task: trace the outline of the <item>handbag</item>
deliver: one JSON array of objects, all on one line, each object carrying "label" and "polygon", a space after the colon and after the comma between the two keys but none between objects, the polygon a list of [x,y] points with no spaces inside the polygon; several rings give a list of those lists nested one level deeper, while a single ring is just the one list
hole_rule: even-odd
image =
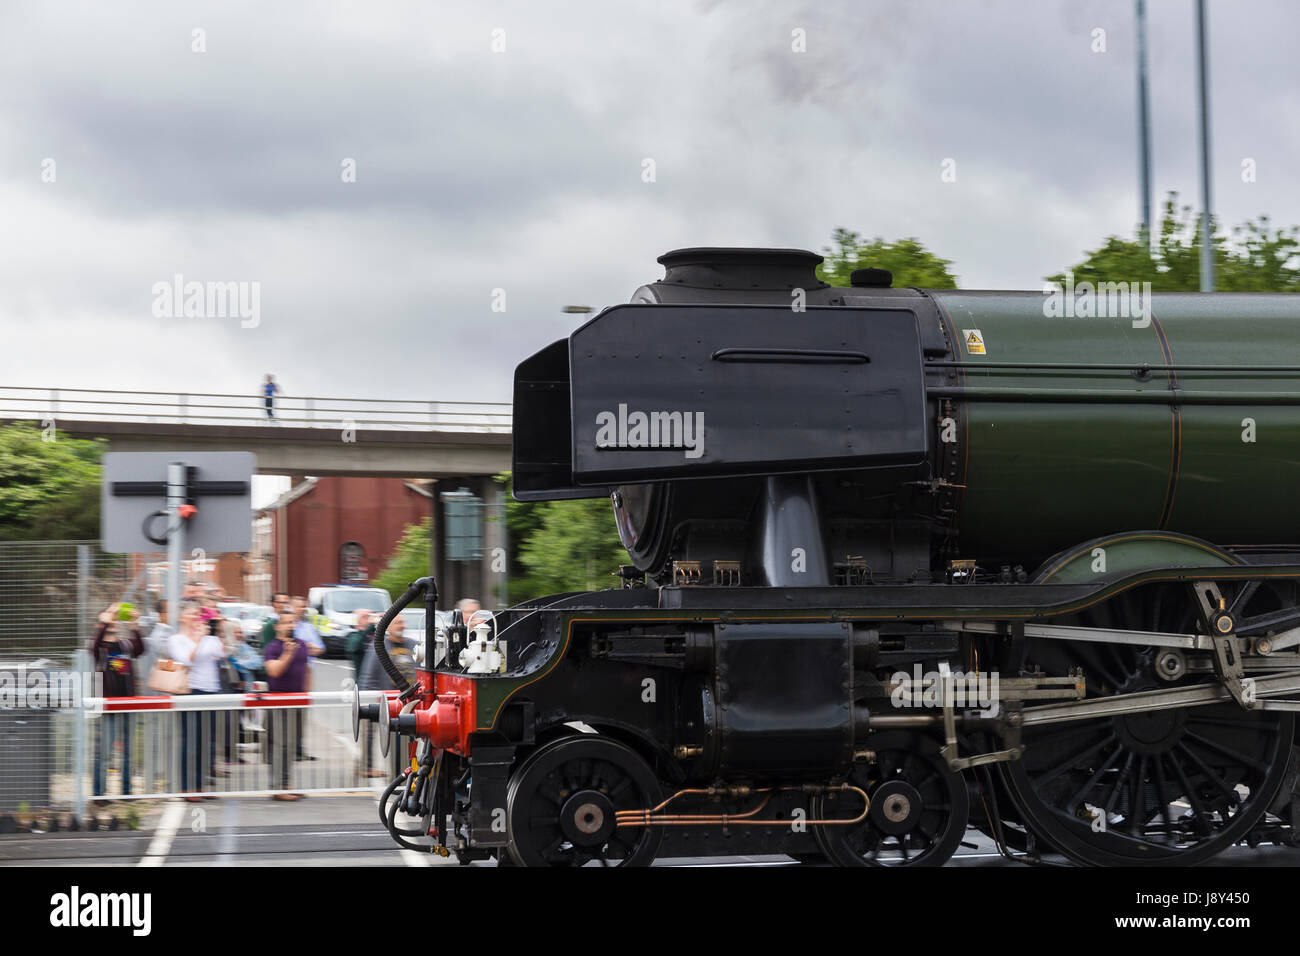
[{"label": "handbag", "polygon": [[150,672],[146,685],[151,690],[170,695],[184,695],[190,692],[188,680],[188,668],[174,660],[163,658],[156,662]]},{"label": "handbag", "polygon": [[221,692],[227,694],[234,693],[239,682],[239,678],[229,658],[223,658],[218,665],[218,673]]}]

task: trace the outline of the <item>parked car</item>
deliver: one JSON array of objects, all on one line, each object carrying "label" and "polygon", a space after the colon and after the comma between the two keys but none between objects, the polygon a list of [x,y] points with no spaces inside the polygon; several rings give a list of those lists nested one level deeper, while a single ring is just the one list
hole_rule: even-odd
[{"label": "parked car", "polygon": [[324,586],[311,588],[307,600],[316,614],[316,625],[325,644],[325,657],[344,657],[347,635],[355,628],[357,610],[366,609],[380,615],[391,606],[392,600],[386,589],[355,586]]},{"label": "parked car", "polygon": [[258,637],[265,619],[272,613],[272,608],[247,602],[224,602],[217,605],[218,609],[223,617],[234,622],[238,627],[245,640],[256,645],[254,639]]},{"label": "parked car", "polygon": [[255,605],[243,617],[240,623],[246,640],[255,647],[259,646],[261,632],[266,619],[274,615],[274,610],[271,606]]}]

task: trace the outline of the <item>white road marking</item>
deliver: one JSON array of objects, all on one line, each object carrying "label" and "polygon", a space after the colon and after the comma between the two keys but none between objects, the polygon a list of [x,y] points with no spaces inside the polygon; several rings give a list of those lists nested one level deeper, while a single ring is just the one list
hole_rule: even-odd
[{"label": "white road marking", "polygon": [[137,866],[158,867],[163,865],[184,815],[185,802],[179,799],[174,799],[166,807],[144,856],[138,862]]},{"label": "white road marking", "polygon": [[215,865],[226,867],[235,865],[235,858],[238,854],[238,837],[237,833],[239,800],[223,800],[222,834],[220,852]]},{"label": "white road marking", "polygon": [[[400,846],[396,847],[405,865],[413,867],[421,867],[455,865],[459,865],[459,861],[452,857],[444,857],[426,852],[420,852]],[[376,784],[376,807],[378,807],[384,786]],[[381,828],[380,832],[385,832]]]}]

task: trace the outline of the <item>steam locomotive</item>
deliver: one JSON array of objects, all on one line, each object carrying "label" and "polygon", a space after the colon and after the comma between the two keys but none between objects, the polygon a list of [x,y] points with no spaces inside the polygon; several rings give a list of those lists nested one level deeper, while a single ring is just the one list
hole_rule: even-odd
[{"label": "steam locomotive", "polygon": [[[1031,292],[896,289],[886,270],[858,269],[846,289],[819,281],[815,253],[782,249],[691,248],[662,255],[665,275],[516,367],[512,487],[520,501],[607,497],[630,560],[609,590],[556,595],[436,629],[436,582],[417,580],[380,621],[374,648],[402,694],[390,700],[355,699],[353,721],[378,720],[385,740],[409,738],[410,767],[387,788],[379,815],[399,845],[510,865],[641,865],[663,856],[776,853],[842,865],[943,865],[974,826],[1008,855],[1054,851],[1086,866],[1199,864],[1238,842],[1297,845],[1300,815],[1294,724],[1300,693],[1300,365],[1300,298],[1267,294],[1145,295],[1110,284]],[[417,682],[409,684],[384,654],[383,631],[401,608],[420,599],[430,612]]]}]

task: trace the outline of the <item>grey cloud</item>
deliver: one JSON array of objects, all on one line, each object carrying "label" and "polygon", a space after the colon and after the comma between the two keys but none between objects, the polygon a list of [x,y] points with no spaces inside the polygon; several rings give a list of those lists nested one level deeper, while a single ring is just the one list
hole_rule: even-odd
[{"label": "grey cloud", "polygon": [[[836,225],[887,238],[914,235],[951,260],[964,286],[1032,287],[1111,233],[1130,234],[1137,216],[1132,18],[1130,0],[853,3],[639,1],[629,4],[163,4],[27,4],[0,8],[0,206],[8,215],[0,246],[0,324],[12,348],[7,380],[27,383],[244,392],[269,370],[297,394],[507,398],[514,363],[575,326],[562,304],[610,305],[661,273],[653,257],[674,246],[708,244],[824,245]],[[1211,5],[1218,215],[1227,224],[1267,211],[1280,224],[1300,223],[1300,190],[1291,174],[1300,133],[1289,119],[1298,92],[1292,45],[1300,13],[1279,0]],[[1190,6],[1153,3],[1150,17],[1157,198],[1169,187],[1195,198],[1195,135]],[[218,320],[157,320],[148,314],[150,285],[179,271],[190,278],[260,280],[264,322],[252,331]],[[1241,185],[1236,169],[1243,155],[1259,159],[1260,182]],[[52,155],[60,165],[57,185],[39,182],[39,161]],[[488,53],[490,28],[508,29],[509,53]],[[190,29],[207,28],[208,54],[190,53]],[[1090,53],[1092,27],[1108,29],[1108,53]],[[808,30],[808,54],[789,52],[792,28]],[[358,183],[339,182],[342,158],[358,160]],[[939,162],[956,158],[958,182],[939,182]],[[489,294],[507,288],[509,312],[491,313]],[[656,159],[657,182],[639,181],[642,158]]]}]

